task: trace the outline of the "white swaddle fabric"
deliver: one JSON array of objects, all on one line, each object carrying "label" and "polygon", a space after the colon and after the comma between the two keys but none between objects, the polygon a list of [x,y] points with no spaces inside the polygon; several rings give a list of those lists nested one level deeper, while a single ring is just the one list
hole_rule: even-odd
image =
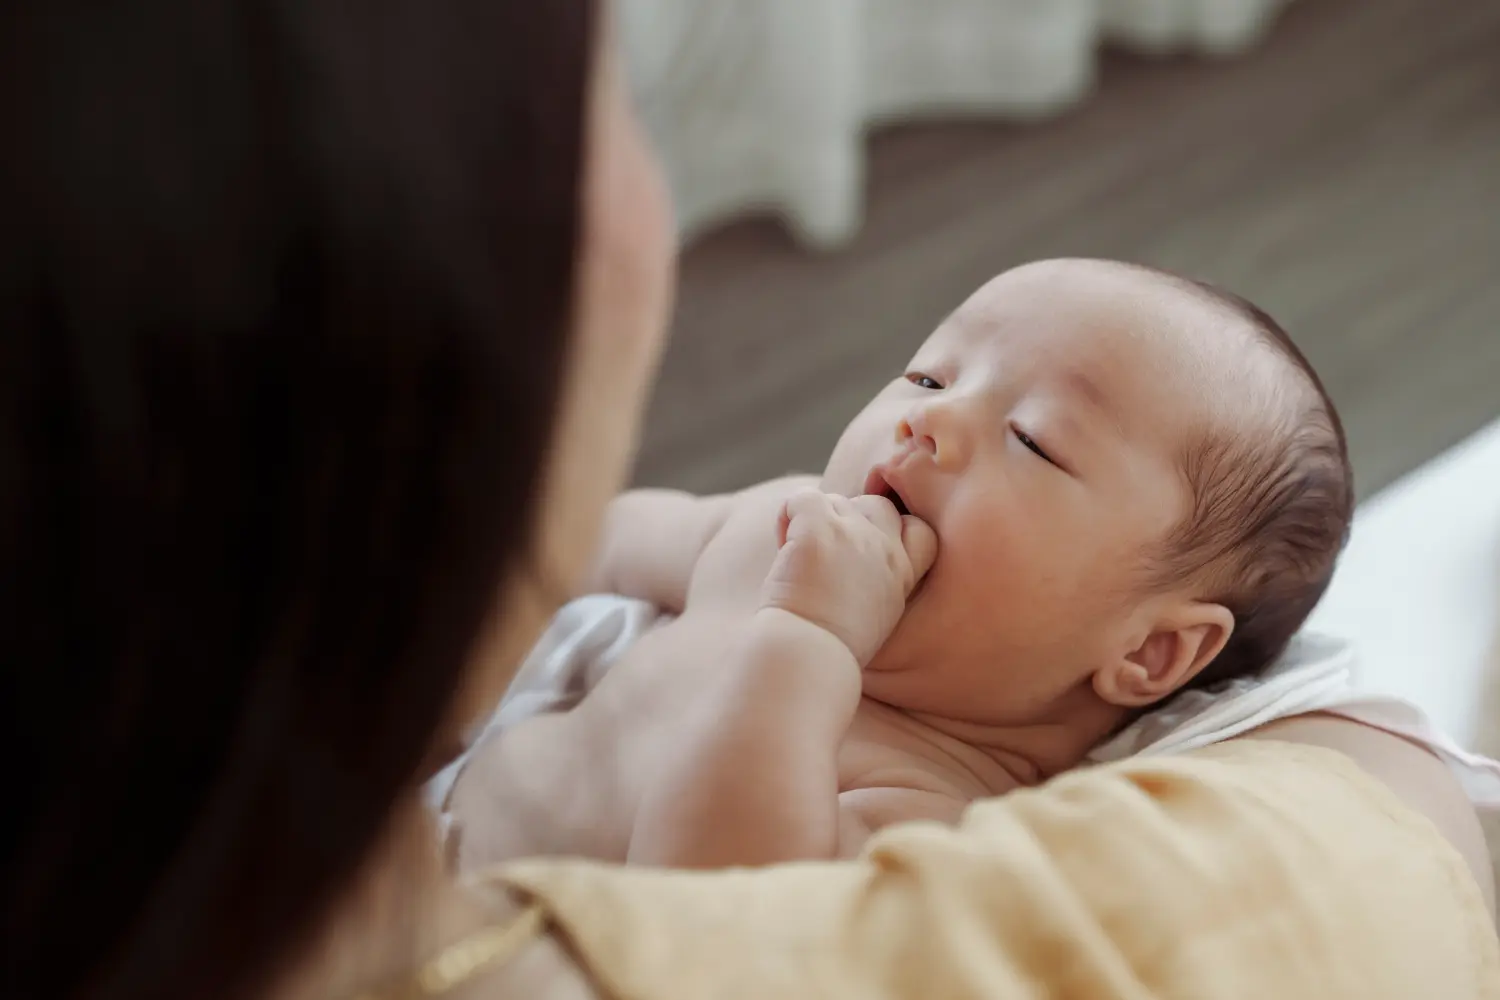
[{"label": "white swaddle fabric", "polygon": [[[1162,707],[1136,720],[1089,755],[1092,762],[1108,762],[1135,755],[1157,755],[1188,751],[1232,738],[1275,720],[1313,712],[1334,714],[1378,728],[1428,748],[1449,764],[1478,808],[1500,809],[1500,763],[1466,751],[1438,731],[1418,708],[1402,700],[1357,690],[1354,646],[1344,639],[1313,633],[1297,635],[1283,656],[1262,675],[1238,679],[1213,689],[1184,692]],[[648,603],[612,595],[594,595],[575,600],[561,609],[528,656],[499,707],[469,741],[470,749],[436,776],[428,785],[429,802],[442,815],[452,786],[472,750],[495,732],[540,712],[563,711],[575,705],[622,654],[645,633],[669,619]]]},{"label": "white swaddle fabric", "polygon": [[494,733],[540,713],[565,711],[577,704],[629,647],[647,632],[670,619],[651,604],[615,595],[590,595],[572,601],[559,610],[526,657],[497,709],[477,726],[466,741],[468,749],[431,779],[426,787],[427,801],[442,815],[454,782],[474,750]]},{"label": "white swaddle fabric", "polygon": [[1424,746],[1449,764],[1477,808],[1500,809],[1500,763],[1463,749],[1436,728],[1418,708],[1402,699],[1360,691],[1356,684],[1356,648],[1347,640],[1308,631],[1295,637],[1283,655],[1268,670],[1257,676],[1240,678],[1213,689],[1185,691],[1160,709],[1142,716],[1092,752],[1089,760],[1103,763],[1131,756],[1159,755],[1189,751],[1238,736],[1274,720],[1315,712],[1337,715],[1377,728]]}]

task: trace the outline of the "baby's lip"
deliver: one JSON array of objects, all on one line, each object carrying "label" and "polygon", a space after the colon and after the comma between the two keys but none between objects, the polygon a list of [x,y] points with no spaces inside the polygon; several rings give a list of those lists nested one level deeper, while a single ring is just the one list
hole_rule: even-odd
[{"label": "baby's lip", "polygon": [[899,513],[904,515],[914,513],[910,507],[899,473],[888,463],[873,468],[868,475],[862,492],[866,495],[883,496],[895,505]]}]

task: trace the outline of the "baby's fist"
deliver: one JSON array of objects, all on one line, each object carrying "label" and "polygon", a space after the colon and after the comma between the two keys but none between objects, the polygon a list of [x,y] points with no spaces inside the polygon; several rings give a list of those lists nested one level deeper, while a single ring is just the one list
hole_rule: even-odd
[{"label": "baby's fist", "polygon": [[763,605],[789,611],[829,631],[847,645],[861,667],[867,665],[899,622],[909,595],[934,562],[938,540],[929,525],[912,515],[901,515],[885,497],[867,495],[851,498],[810,490],[797,493],[785,502],[777,528],[780,550],[764,584]]}]

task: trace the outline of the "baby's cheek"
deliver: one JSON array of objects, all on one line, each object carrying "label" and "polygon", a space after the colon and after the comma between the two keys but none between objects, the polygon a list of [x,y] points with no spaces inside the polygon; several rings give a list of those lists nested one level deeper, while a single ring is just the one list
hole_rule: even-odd
[{"label": "baby's cheek", "polygon": [[821,486],[825,491],[848,495],[858,494],[863,488],[870,471],[875,465],[889,459],[889,448],[881,446],[885,436],[878,422],[879,415],[873,403],[865,412],[856,417],[840,436],[825,468]]},{"label": "baby's cheek", "polygon": [[949,551],[954,559],[971,565],[976,574],[1002,573],[1009,576],[1019,572],[1036,570],[1046,553],[1047,545],[1045,534],[1031,517],[1016,516],[1013,506],[999,502],[981,503],[955,505],[935,528],[939,531],[941,549]]},{"label": "baby's cheek", "polygon": [[955,589],[972,593],[976,603],[1049,619],[1056,605],[1072,605],[1095,571],[1092,555],[1098,545],[1085,528],[1054,532],[1045,522],[1033,517],[1005,516],[1002,512],[976,510],[946,534],[940,533],[939,567],[952,572]]}]

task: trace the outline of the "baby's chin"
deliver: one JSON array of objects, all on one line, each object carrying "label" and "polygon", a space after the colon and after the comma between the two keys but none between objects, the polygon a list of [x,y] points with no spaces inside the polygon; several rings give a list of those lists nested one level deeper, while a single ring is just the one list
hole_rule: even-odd
[{"label": "baby's chin", "polygon": [[899,682],[902,672],[898,671],[881,671],[867,666],[862,676],[861,690],[863,697],[895,707],[904,707],[904,687],[910,687]]},{"label": "baby's chin", "polygon": [[887,655],[888,646],[882,648],[862,670],[865,675],[888,673],[899,668],[892,663],[892,658]]},{"label": "baby's chin", "polygon": [[963,713],[954,711],[959,706],[973,706],[974,697],[946,690],[942,669],[930,672],[925,668],[929,662],[886,666],[883,670],[878,658],[862,674],[862,693],[865,698],[904,712],[916,712],[948,716]]},{"label": "baby's chin", "polygon": [[925,627],[920,610],[919,594],[914,594],[906,613],[890,636],[864,669],[867,679],[873,675],[888,675],[914,673],[921,670],[925,665],[942,661],[952,652],[943,635]]}]

